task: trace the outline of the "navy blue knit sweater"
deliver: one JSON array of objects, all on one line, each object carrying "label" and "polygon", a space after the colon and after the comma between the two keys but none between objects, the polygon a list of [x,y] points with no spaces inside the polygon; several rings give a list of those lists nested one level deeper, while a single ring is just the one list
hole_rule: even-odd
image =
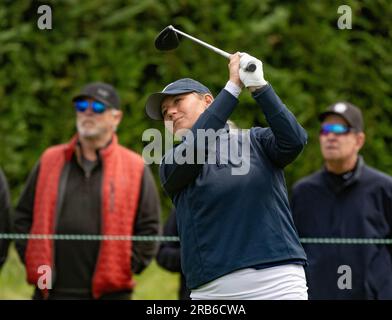
[{"label": "navy blue knit sweater", "polygon": [[[173,201],[177,211],[177,220],[180,239],[182,268],[189,288],[193,289],[230,272],[243,268],[251,267],[260,268],[296,262],[306,263],[306,256],[300,243],[292,220],[284,177],[283,168],[297,157],[306,143],[307,136],[305,131],[298,123],[293,115],[283,104],[270,85],[252,95],[264,113],[271,128],[254,127],[242,133],[230,135],[230,139],[236,139],[240,147],[247,142],[250,146],[249,151],[243,161],[248,162],[249,169],[246,174],[233,175],[233,169],[239,165],[230,160],[223,164],[217,152],[215,164],[170,164],[168,160],[174,151],[167,152],[160,168],[160,176],[162,185]],[[239,100],[223,89],[211,105],[199,118],[191,130],[195,133],[197,129],[209,129],[218,130],[223,128]],[[193,141],[186,140],[174,149],[190,145],[197,146],[196,135]]]}]

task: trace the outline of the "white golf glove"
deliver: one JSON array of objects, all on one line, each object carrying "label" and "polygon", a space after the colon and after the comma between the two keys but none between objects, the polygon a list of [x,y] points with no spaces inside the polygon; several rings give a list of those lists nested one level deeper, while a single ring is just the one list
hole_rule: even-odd
[{"label": "white golf glove", "polygon": [[[264,78],[263,70],[263,66],[262,62],[258,59],[246,53],[241,53],[240,63],[240,67],[239,71],[240,79],[246,88],[247,87],[251,92],[267,84],[267,82]],[[251,63],[256,64],[256,69],[254,72],[246,71],[246,67]]]}]

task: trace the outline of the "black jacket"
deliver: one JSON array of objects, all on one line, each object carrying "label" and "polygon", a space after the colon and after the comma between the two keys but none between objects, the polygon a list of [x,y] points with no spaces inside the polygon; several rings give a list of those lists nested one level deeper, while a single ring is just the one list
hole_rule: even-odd
[{"label": "black jacket", "polygon": [[[156,259],[158,264],[165,269],[172,272],[176,272],[180,273],[180,286],[178,294],[181,300],[190,300],[190,290],[186,286],[185,278],[181,270],[181,261],[180,242],[163,242],[160,246]],[[175,209],[173,209],[164,227],[163,236],[178,236],[178,232],[176,218],[176,214]]]},{"label": "black jacket", "polygon": [[[2,171],[0,169],[0,233],[10,233],[10,208],[11,206],[10,201],[10,197],[8,185],[5,177]],[[0,269],[5,261],[7,257],[8,249],[10,241],[8,240],[0,240]]]},{"label": "black jacket", "polygon": [[[299,181],[293,188],[292,207],[295,224],[301,237],[376,238],[392,238],[392,177],[365,165],[360,157],[354,171],[345,175],[337,176],[330,173],[324,169]],[[383,245],[359,245],[305,244],[304,248],[308,258],[309,265],[306,271],[310,299],[392,299],[392,257],[391,246]],[[339,266],[347,266],[351,268],[352,289],[339,289],[338,284],[339,277],[348,276],[347,270],[338,272]]]},{"label": "black jacket", "polygon": [[[89,163],[84,160],[78,161],[74,155],[68,166],[67,175],[62,174],[60,184],[66,186],[58,190],[63,190],[63,194],[59,195],[63,200],[58,216],[56,234],[101,234],[101,185],[103,170],[101,161],[98,159],[97,163]],[[91,297],[91,283],[94,272],[100,245],[99,241],[67,241],[55,241],[55,279],[50,295],[57,298],[82,298]],[[150,168],[146,166],[144,171],[133,235],[156,235],[160,233],[159,227],[160,205],[159,197]],[[35,190],[39,172],[39,164],[32,170],[16,209],[14,223],[15,233],[29,233],[32,223]],[[139,273],[151,262],[157,251],[158,247],[157,242],[133,242],[132,269],[133,273]],[[27,241],[19,240],[15,244],[20,257],[24,261]]]}]

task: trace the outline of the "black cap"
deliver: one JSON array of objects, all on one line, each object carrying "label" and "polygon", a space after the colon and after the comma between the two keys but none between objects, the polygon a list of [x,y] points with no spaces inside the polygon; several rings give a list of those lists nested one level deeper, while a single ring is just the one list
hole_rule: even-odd
[{"label": "black cap", "polygon": [[171,83],[164,88],[161,92],[151,94],[148,99],[146,103],[145,108],[147,114],[151,119],[156,120],[164,120],[161,111],[161,104],[163,100],[166,96],[173,95],[177,95],[185,93],[195,92],[200,93],[206,93],[211,94],[210,90],[205,86],[197,81],[189,78],[183,78]]},{"label": "black cap", "polygon": [[319,120],[322,121],[329,115],[337,115],[341,117],[346,120],[350,127],[354,129],[358,132],[363,132],[364,128],[364,123],[362,113],[360,109],[352,104],[348,102],[338,102],[326,108],[328,109],[319,115]]},{"label": "black cap", "polygon": [[120,100],[119,96],[114,87],[106,83],[98,82],[94,82],[96,83],[91,83],[84,86],[80,93],[73,98],[72,101],[82,98],[92,98],[103,103],[108,106],[116,109],[120,109]]}]

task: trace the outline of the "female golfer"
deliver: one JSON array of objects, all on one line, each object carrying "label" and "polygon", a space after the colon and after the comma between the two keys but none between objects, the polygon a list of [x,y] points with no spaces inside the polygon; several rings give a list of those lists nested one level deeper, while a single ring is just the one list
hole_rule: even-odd
[{"label": "female golfer", "polygon": [[[289,207],[283,169],[297,157],[306,143],[307,134],[264,78],[262,62],[246,54],[235,53],[231,56],[229,66],[229,80],[215,100],[207,87],[192,79],[181,79],[166,86],[162,91],[151,95],[146,102],[146,113],[153,119],[164,120],[167,127],[175,134],[183,137],[183,141],[172,150],[166,153],[160,168],[160,178],[164,189],[171,198],[177,210],[177,221],[181,246],[182,269],[193,299],[307,299],[307,289],[304,268],[306,257],[295,229]],[[270,128],[254,127],[246,131],[229,132],[227,121],[237,104],[239,95],[243,86],[247,87],[269,123]],[[216,149],[205,143],[209,136],[196,134],[204,131],[219,133],[215,138]],[[219,151],[226,148],[217,143],[221,141],[229,141],[230,157],[225,156]],[[231,149],[242,150],[240,161],[233,161]],[[256,72],[244,71],[249,62],[256,63]],[[194,151],[193,161],[175,161],[187,159],[186,152]],[[211,161],[211,152],[215,152],[215,161]]]}]

